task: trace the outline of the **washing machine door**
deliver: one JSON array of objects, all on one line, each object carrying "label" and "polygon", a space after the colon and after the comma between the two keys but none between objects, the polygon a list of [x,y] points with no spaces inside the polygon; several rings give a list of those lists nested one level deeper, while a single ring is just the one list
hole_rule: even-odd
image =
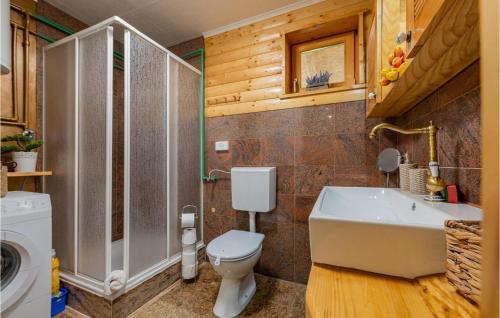
[{"label": "washing machine door", "polygon": [[5,311],[25,295],[34,282],[37,276],[39,268],[39,253],[32,241],[25,235],[15,232],[2,230],[0,243],[1,253],[0,264],[1,262],[0,283],[1,304],[0,307],[2,311]]}]

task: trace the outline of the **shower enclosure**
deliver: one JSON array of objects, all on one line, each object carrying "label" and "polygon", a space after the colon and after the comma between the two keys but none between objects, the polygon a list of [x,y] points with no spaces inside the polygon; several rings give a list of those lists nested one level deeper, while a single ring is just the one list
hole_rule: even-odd
[{"label": "shower enclosure", "polygon": [[[104,282],[113,270],[123,270],[126,280],[125,292],[180,260],[181,234],[179,215],[183,206],[195,205],[199,212],[198,222],[202,221],[201,138],[200,72],[119,18],[113,17],[44,48],[44,104],[43,111],[44,139],[43,164],[45,169],[53,170],[53,176],[43,180],[44,191],[50,194],[53,207],[53,245],[60,260],[61,277],[74,284],[104,296]],[[114,48],[123,49],[123,64],[114,70],[113,62]],[[113,231],[116,227],[123,231],[122,238],[113,240]],[[119,219],[118,208],[123,211],[123,217]],[[203,237],[198,223],[198,238]]]}]

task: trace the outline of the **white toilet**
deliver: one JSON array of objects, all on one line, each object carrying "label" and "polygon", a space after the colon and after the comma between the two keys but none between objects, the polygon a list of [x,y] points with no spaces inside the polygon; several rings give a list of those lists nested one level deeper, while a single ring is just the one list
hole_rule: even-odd
[{"label": "white toilet", "polygon": [[232,207],[237,210],[247,211],[249,213],[250,231],[231,230],[216,238],[208,244],[206,252],[215,271],[222,276],[222,280],[217,299],[213,311],[216,316],[225,318],[237,316],[247,305],[255,293],[256,287],[253,270],[261,254],[264,235],[259,233],[255,233],[255,212],[268,212],[274,209],[276,205],[276,167],[236,167],[231,169]]}]

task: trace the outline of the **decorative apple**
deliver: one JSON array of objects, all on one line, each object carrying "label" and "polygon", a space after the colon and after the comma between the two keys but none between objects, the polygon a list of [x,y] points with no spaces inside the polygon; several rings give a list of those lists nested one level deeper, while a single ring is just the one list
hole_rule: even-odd
[{"label": "decorative apple", "polygon": [[390,66],[393,66],[392,63],[395,57],[393,54],[390,54],[387,58],[388,62]]},{"label": "decorative apple", "polygon": [[393,53],[394,57],[404,57],[405,54],[403,48],[400,46],[396,46]]},{"label": "decorative apple", "polygon": [[379,80],[380,85],[385,86],[389,85],[391,81],[386,77],[384,75],[380,80],[380,82]]},{"label": "decorative apple", "polygon": [[395,68],[399,68],[404,62],[404,58],[402,57],[396,57],[392,60],[392,64],[391,65]]}]

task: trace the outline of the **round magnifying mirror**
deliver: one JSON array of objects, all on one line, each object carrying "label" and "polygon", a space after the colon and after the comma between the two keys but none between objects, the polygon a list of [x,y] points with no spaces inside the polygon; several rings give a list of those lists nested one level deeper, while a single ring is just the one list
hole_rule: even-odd
[{"label": "round magnifying mirror", "polygon": [[378,155],[378,159],[377,164],[380,171],[383,171],[389,173],[397,170],[399,166],[401,158],[401,154],[400,153],[397,149],[393,148],[386,148]]}]

